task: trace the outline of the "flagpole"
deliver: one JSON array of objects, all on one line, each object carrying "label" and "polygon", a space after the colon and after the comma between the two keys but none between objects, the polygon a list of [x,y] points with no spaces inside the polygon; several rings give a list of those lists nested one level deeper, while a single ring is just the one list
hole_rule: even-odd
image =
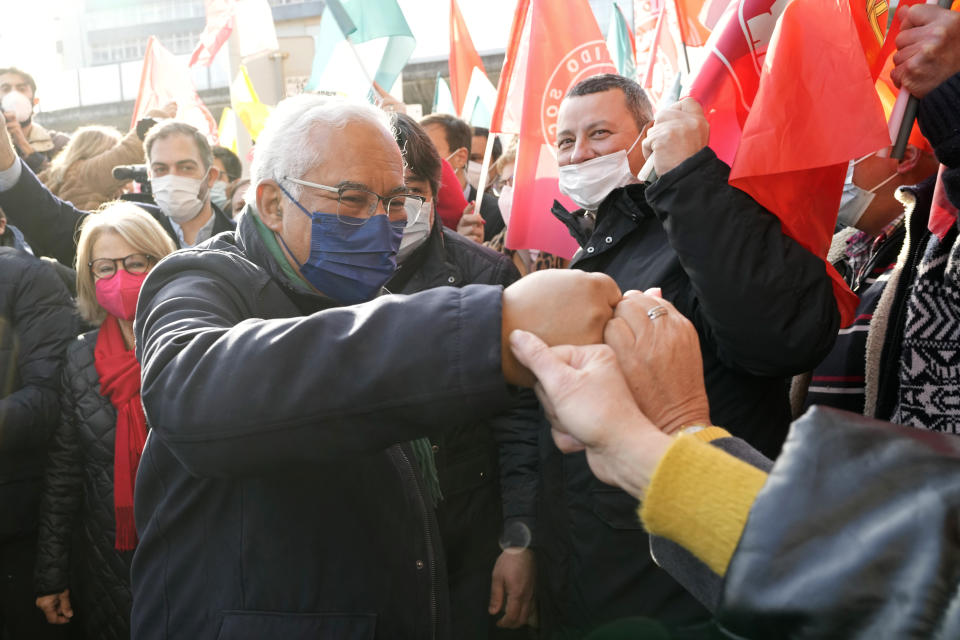
[{"label": "flagpole", "polygon": [[483,196],[489,172],[495,138],[495,134],[492,130],[488,130],[488,135],[486,144],[477,187],[477,199],[482,201]]},{"label": "flagpole", "polygon": [[[658,49],[666,10],[666,2],[664,1],[661,5],[654,36],[650,49],[650,53],[648,63],[643,80],[642,85],[646,90],[652,88],[652,75],[656,57],[656,53]],[[688,74],[689,72],[689,64],[688,66]]]},{"label": "flagpole", "polygon": [[[909,93],[902,87],[897,102],[900,102],[902,95],[908,95],[903,117],[896,137],[890,157],[897,160],[903,159],[908,141],[917,117],[919,105],[919,99]],[[940,8],[949,9],[951,5],[951,0],[928,0],[926,4],[937,4]]]}]

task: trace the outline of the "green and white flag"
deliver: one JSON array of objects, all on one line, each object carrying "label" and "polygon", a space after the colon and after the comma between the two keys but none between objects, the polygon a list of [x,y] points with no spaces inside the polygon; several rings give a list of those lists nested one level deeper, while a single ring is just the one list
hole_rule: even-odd
[{"label": "green and white flag", "polygon": [[455,106],[453,102],[451,91],[448,84],[438,72],[436,82],[435,93],[431,113],[443,113],[455,115]]},{"label": "green and white flag", "polygon": [[369,98],[374,80],[389,93],[416,46],[416,41],[396,0],[328,0],[322,16],[318,32],[314,34],[315,52],[311,77],[306,86],[306,91],[322,91],[362,98]]},{"label": "green and white flag", "polygon": [[636,80],[636,65],[635,60],[636,56],[630,28],[623,14],[618,5],[614,3],[607,35],[606,42],[612,59],[620,75]]}]

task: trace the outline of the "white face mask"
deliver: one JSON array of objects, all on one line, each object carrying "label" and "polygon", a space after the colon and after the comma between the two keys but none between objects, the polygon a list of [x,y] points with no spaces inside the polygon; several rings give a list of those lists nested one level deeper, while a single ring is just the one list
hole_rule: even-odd
[{"label": "white face mask", "polygon": [[163,213],[178,224],[183,224],[195,218],[203,208],[204,200],[199,197],[205,178],[197,179],[170,174],[157,178],[150,179],[154,198]]},{"label": "white face mask", "polygon": [[874,154],[870,154],[862,158],[850,162],[847,172],[837,218],[838,223],[851,227],[855,227],[873,200],[878,189],[889,182],[899,174],[895,172],[872,189],[866,190],[853,183],[854,166]]},{"label": "white face mask", "polygon": [[629,166],[628,156],[640,139],[639,134],[629,149],[618,151],[583,162],[559,167],[559,190],[569,197],[580,207],[589,211],[597,211],[604,199],[615,189],[637,181]]},{"label": "white face mask", "polygon": [[227,184],[218,179],[210,189],[210,196],[211,202],[224,212],[228,211],[228,204],[229,204],[226,193]]},{"label": "white face mask", "polygon": [[513,194],[511,185],[504,185],[501,189],[498,201],[499,209],[505,226],[509,226],[512,206]]},{"label": "white face mask", "polygon": [[480,174],[481,172],[481,163],[473,161],[468,161],[466,172],[467,181],[474,189],[478,188]]},{"label": "white face mask", "polygon": [[402,239],[398,252],[397,259],[398,263],[402,263],[418,248],[428,239],[431,229],[432,208],[433,202],[424,202],[421,207],[419,214],[415,219],[408,215],[408,221],[406,226],[403,231]]},{"label": "white face mask", "polygon": [[18,122],[23,123],[29,123],[31,119],[33,111],[33,106],[29,98],[18,91],[9,91],[0,102],[0,108],[4,112],[14,112]]}]

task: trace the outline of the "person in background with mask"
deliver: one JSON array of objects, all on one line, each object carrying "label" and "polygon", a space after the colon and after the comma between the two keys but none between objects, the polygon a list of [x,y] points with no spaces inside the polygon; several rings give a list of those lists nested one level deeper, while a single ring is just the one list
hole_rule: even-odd
[{"label": "person in background with mask", "polygon": [[[697,102],[687,99],[653,116],[652,107],[643,89],[633,80],[610,74],[586,78],[571,89],[560,105],[556,135],[560,190],[583,208],[569,213],[557,202],[552,210],[581,245],[570,268],[609,274],[623,290],[657,288],[697,329],[703,352],[703,370],[714,421],[732,426],[736,434],[773,459],[778,454],[791,420],[786,378],[814,367],[831,348],[839,326],[839,312],[823,261],[783,234],[778,219],[743,192],[728,185],[729,168],[707,147],[708,125]],[[649,558],[649,538],[636,518],[634,498],[601,482],[591,472],[582,453],[564,457],[546,433],[541,434],[541,531],[538,561],[541,623],[548,636],[577,633],[621,616],[641,615],[681,624],[693,624],[708,617],[706,610]],[[659,178],[651,185],[640,184],[635,176],[651,155]]]},{"label": "person in background with mask", "polygon": [[458,224],[457,232],[510,258],[522,276],[541,269],[566,268],[569,262],[565,259],[546,252],[525,249],[517,250],[507,249],[505,245],[506,236],[512,210],[513,178],[516,159],[517,144],[515,139],[505,152],[498,159],[492,168],[492,173],[497,176],[492,185],[491,191],[498,199],[498,205],[506,227],[487,241],[483,242],[483,222],[479,215],[465,213]]},{"label": "person in background with mask", "polygon": [[213,146],[212,149],[214,166],[218,169],[219,173],[218,179],[211,188],[211,202],[229,217],[233,217],[227,192],[230,186],[240,179],[242,174],[242,165],[237,155],[227,148],[220,146]]},{"label": "person in background with mask", "polygon": [[12,67],[0,69],[0,109],[3,113],[7,130],[15,144],[18,155],[23,158],[32,171],[38,173],[47,168],[54,157],[66,146],[70,139],[66,134],[47,130],[33,120],[33,108],[39,101],[36,97],[36,83],[31,75],[17,68]]},{"label": "person in background with mask", "polygon": [[133,515],[134,480],[148,430],[140,401],[140,368],[133,351],[133,322],[138,294],[145,277],[157,262],[176,248],[160,225],[132,203],[113,203],[84,221],[78,242],[77,271],[78,308],[85,323],[99,328],[79,336],[67,350],[62,378],[60,420],[50,444],[41,501],[37,559],[34,581],[36,603],[50,624],[70,623],[76,608],[87,638],[130,639],[130,564],[137,541]]},{"label": "person in background with mask", "polygon": [[[478,186],[481,169],[488,139],[490,133],[488,128],[474,126],[473,134],[467,170],[467,182],[476,190]],[[491,155],[491,169],[496,163],[503,151],[503,145],[499,136],[495,135]],[[492,173],[488,182],[488,190],[496,176]]]},{"label": "person in background with mask", "polygon": [[[438,152],[454,169],[463,194],[468,203],[475,203],[477,196],[476,187],[468,182],[468,173],[475,173],[479,178],[479,164],[473,169],[469,169],[473,134],[470,125],[460,119],[448,114],[432,114],[421,119],[420,123],[433,143]],[[480,215],[484,221],[484,239],[487,240],[504,228],[496,197],[490,193],[483,193],[480,204]],[[470,214],[474,209],[466,209]]]},{"label": "person in background with mask", "polygon": [[865,410],[866,359],[868,331],[878,303],[893,270],[907,234],[906,209],[912,218],[927,220],[934,187],[938,163],[928,142],[920,136],[917,146],[908,143],[903,160],[899,161],[874,153],[850,162],[838,213],[837,225],[840,229],[834,237],[828,258],[860,298],[852,326],[841,330],[830,353],[811,373],[795,378],[791,392],[794,417],[798,417],[814,403],[860,413]]},{"label": "person in background with mask", "polygon": [[[158,204],[136,203],[139,207],[152,216],[164,229],[178,248],[193,246],[220,232],[232,230],[235,224],[221,210],[210,202],[210,188],[219,175],[208,143],[204,135],[191,125],[173,120],[166,120],[153,126],[146,135],[144,145],[154,198]],[[21,230],[38,255],[51,257],[72,268],[76,255],[76,230],[89,213],[53,195],[23,162],[19,161],[8,136],[0,132],[0,205],[6,212],[9,220]]]},{"label": "person in background with mask", "polygon": [[[531,543],[535,527],[537,440],[541,422],[536,397],[528,390],[519,395],[516,406],[488,420],[468,423],[432,436],[429,442],[435,462],[441,498],[435,507],[445,552],[455,638],[469,639],[527,637],[503,629],[523,627],[533,610],[535,566]],[[425,198],[418,217],[409,216],[398,254],[398,271],[385,285],[390,292],[409,294],[436,287],[481,284],[509,286],[521,277],[508,259],[445,228],[433,211],[434,197],[440,185],[441,159],[424,130],[408,115],[395,113],[392,118],[395,136],[404,158],[404,182],[410,192]]]}]

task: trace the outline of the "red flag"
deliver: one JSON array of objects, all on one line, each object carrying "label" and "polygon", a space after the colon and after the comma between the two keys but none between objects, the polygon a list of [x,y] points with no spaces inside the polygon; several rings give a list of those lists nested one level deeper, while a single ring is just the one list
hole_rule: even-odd
[{"label": "red flag", "polygon": [[478,68],[486,75],[485,68],[468,32],[465,22],[457,4],[456,0],[450,0],[450,45],[449,66],[451,91],[458,114],[462,114],[472,74],[474,68]]},{"label": "red flag", "polygon": [[151,109],[159,108],[171,102],[176,102],[178,106],[177,119],[187,122],[216,141],[217,123],[198,95],[191,79],[189,71],[185,64],[160,44],[155,37],[151,36],[148,41],[131,127]]},{"label": "red flag", "polygon": [[699,15],[704,4],[704,0],[674,0],[681,38],[684,44],[691,46],[704,46],[711,33],[699,20]]},{"label": "red flag", "polygon": [[931,205],[928,223],[928,229],[942,240],[957,221],[958,208],[953,205],[947,197],[943,183],[943,174],[946,168],[942,163],[939,168]]},{"label": "red flag", "polygon": [[[731,168],[730,184],[750,194],[780,219],[784,232],[815,254],[824,258],[833,234],[841,190],[848,161],[890,145],[887,130],[868,64],[848,3],[831,0],[744,0],[730,9],[708,45],[710,53],[690,92],[701,102],[712,127],[710,145]],[[852,320],[857,300],[833,267],[827,263],[844,326]]]},{"label": "red flag", "polygon": [[233,32],[236,7],[236,0],[206,0],[205,4],[206,22],[205,27],[200,36],[200,40],[195,49],[188,64],[191,67],[198,63],[209,67],[217,53]]},{"label": "red flag", "polygon": [[[507,247],[515,249],[537,249],[570,258],[578,247],[567,230],[550,212],[553,201],[558,200],[569,209],[575,208],[572,202],[560,194],[558,187],[558,169],[555,150],[557,116],[560,103],[570,88],[582,79],[601,73],[617,73],[587,0],[570,0],[560,3],[550,0],[520,0],[514,19],[490,130],[518,134],[519,140],[514,176],[512,213],[507,235]],[[536,43],[536,50],[531,52],[531,43]]]}]

